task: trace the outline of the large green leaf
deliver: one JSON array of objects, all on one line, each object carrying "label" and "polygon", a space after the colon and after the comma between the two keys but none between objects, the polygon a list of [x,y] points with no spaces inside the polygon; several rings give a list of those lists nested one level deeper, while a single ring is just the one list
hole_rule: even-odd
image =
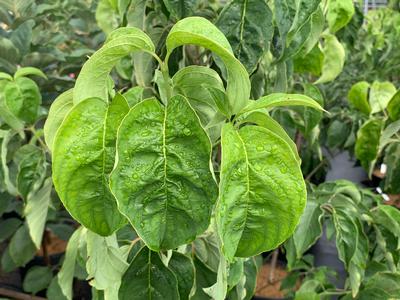
[{"label": "large green leaf", "polygon": [[27,198],[27,202],[24,211],[26,219],[27,224],[29,229],[29,234],[37,249],[39,249],[41,246],[42,239],[46,221],[47,219],[47,215],[50,202],[50,195],[52,188],[52,179],[48,178],[44,183],[41,189],[29,193]]},{"label": "large green leaf", "polygon": [[396,93],[396,89],[394,85],[392,83],[388,82],[383,82],[375,81],[371,86],[369,98],[369,100],[371,108],[371,114],[377,113],[387,108],[389,102],[395,94]]},{"label": "large green leaf", "polygon": [[360,81],[362,82],[358,82],[352,86],[348,94],[348,99],[351,104],[357,109],[366,114],[369,115],[371,108],[369,104],[368,99],[370,85],[369,83],[365,81]]},{"label": "large green leaf", "polygon": [[335,79],[341,72],[343,68],[345,60],[345,50],[343,46],[334,35],[330,34],[326,34],[323,36],[324,40],[324,45],[322,49],[324,56],[323,62],[322,73],[321,77],[314,83],[319,84],[329,82]]},{"label": "large green leaf", "polygon": [[95,16],[97,24],[106,34],[108,34],[118,27],[119,23],[117,7],[113,6],[112,3],[117,1],[113,0],[99,0],[98,3],[96,10]]},{"label": "large green leaf", "polygon": [[195,278],[194,279],[195,273],[194,265],[192,261],[189,257],[178,252],[173,252],[172,256],[168,264],[168,268],[172,271],[177,278],[179,294],[180,296],[180,300],[189,300],[189,295],[193,287]]},{"label": "large green leaf", "polygon": [[[15,116],[11,111],[7,104],[5,96],[3,92],[0,92],[0,119],[1,121],[9,126],[16,131],[23,137],[24,135],[23,131],[24,127],[24,123]],[[0,90],[3,91],[7,83],[8,82],[4,80],[0,80]]]},{"label": "large green leaf", "polygon": [[400,211],[396,208],[392,206],[388,205],[380,205],[377,209],[373,210],[374,221],[382,226],[392,233],[398,240],[398,244],[397,249],[400,249]]},{"label": "large green leaf", "polygon": [[396,120],[400,119],[400,91],[397,91],[396,93],[391,99],[388,104],[387,109],[389,115],[392,120]]},{"label": "large green leaf", "polygon": [[25,292],[28,292],[34,294],[48,287],[50,283],[53,276],[52,270],[47,266],[35,266],[31,268],[30,268],[26,275],[25,276],[23,283],[23,288]]},{"label": "large green leaf", "polygon": [[387,166],[387,172],[384,181],[385,185],[384,186],[386,192],[394,194],[400,194],[400,179],[399,181],[400,175],[400,143],[394,143],[388,147],[385,152],[384,162]]},{"label": "large green leaf", "polygon": [[300,168],[296,158],[287,142],[271,131],[265,128],[256,126],[245,126],[238,131],[230,124],[226,124],[223,129],[222,136],[222,157],[220,191],[220,197],[217,213],[217,222],[223,246],[223,252],[229,260],[234,256],[247,257],[275,248],[289,237],[293,232],[298,222],[304,208],[306,200],[306,191]]},{"label": "large green leaf", "polygon": [[205,231],[209,224],[211,210],[216,198],[216,185],[209,165],[211,148],[210,141],[203,129],[197,116],[184,97],[178,95],[171,98],[167,107],[163,108],[157,100],[153,99],[146,100],[136,105],[127,115],[119,128],[117,142],[118,161],[111,175],[111,189],[117,200],[119,209],[131,222],[139,235],[150,248],[155,250],[164,249],[172,249],[182,244],[190,242],[199,234]]},{"label": "large green leaf", "polygon": [[329,29],[332,34],[336,32],[348,24],[354,15],[355,11],[353,0],[330,0],[328,3],[328,10],[326,18],[327,18]]},{"label": "large green leaf", "polygon": [[31,260],[34,256],[37,250],[35,246],[30,237],[28,228],[26,225],[22,225],[16,232],[13,236],[10,242],[9,247],[9,253],[12,260],[16,266],[23,266]]},{"label": "large green leaf", "polygon": [[123,96],[117,95],[109,106],[103,100],[96,98],[87,99],[76,105],[65,118],[56,135],[53,146],[53,175],[54,185],[61,200],[71,215],[87,228],[101,235],[109,235],[122,226],[126,221],[118,211],[116,202],[108,187],[108,178],[114,164],[116,131],[122,119],[130,108]]},{"label": "large green leaf", "polygon": [[369,278],[366,282],[364,288],[360,292],[360,296],[356,299],[364,299],[368,300],[379,299],[383,299],[387,300],[400,298],[400,274],[398,273],[382,272],[378,272]]},{"label": "large green leaf", "polygon": [[225,5],[216,22],[216,26],[223,32],[232,46],[234,54],[242,63],[246,68],[249,73],[253,72],[264,53],[268,50],[270,41],[272,37],[274,29],[272,23],[272,13],[265,0],[233,0],[227,5]]},{"label": "large green leaf", "polygon": [[125,28],[127,27],[117,29],[110,33],[105,44],[89,58],[89,59],[83,66],[75,85],[73,92],[73,102],[76,104],[88,98],[97,97],[106,102],[108,101],[108,92],[107,83],[109,79],[109,74],[117,62],[123,57],[133,52],[142,50],[151,54],[154,55],[155,46],[149,37],[144,32],[137,28]]},{"label": "large green leaf", "polygon": [[188,17],[175,24],[169,33],[166,42],[167,52],[168,50],[167,59],[174,49],[182,45],[193,44],[209,49],[219,56],[225,64],[228,73],[227,92],[232,115],[236,113],[245,106],[249,98],[251,85],[247,71],[239,61],[234,57],[231,46],[225,36],[210,22],[204,18],[196,17]]},{"label": "large green leaf", "polygon": [[324,111],[320,104],[306,95],[296,94],[273,93],[263,97],[255,101],[251,101],[240,113],[241,114],[252,111],[260,109],[269,109],[274,107],[283,106],[305,106],[313,108],[319,110]]},{"label": "large green leaf", "polygon": [[24,77],[19,77],[14,81],[8,82],[4,90],[4,95],[7,105],[12,113],[20,119],[26,122],[31,123],[35,122],[39,112],[39,107],[41,103],[41,95],[38,87],[34,81],[28,78]]},{"label": "large green leaf", "polygon": [[179,299],[178,283],[176,278],[172,271],[167,268],[160,259],[159,254],[150,250],[146,247],[143,247],[133,260],[122,278],[122,282],[119,291],[119,299],[123,300],[127,299],[132,300],[141,300],[145,299],[160,300],[174,300]]},{"label": "large green leaf", "polygon": [[31,75],[33,75],[47,79],[47,76],[39,69],[32,67],[23,67],[21,68],[20,68],[15,72],[14,77],[16,79],[20,77],[25,77]]},{"label": "large green leaf", "polygon": [[380,136],[385,122],[381,119],[370,119],[361,127],[357,133],[357,138],[355,146],[355,155],[360,161],[365,170],[369,171],[373,167],[372,163],[376,158],[378,154]]},{"label": "large green leaf", "polygon": [[55,99],[50,108],[46,121],[44,125],[44,135],[47,146],[52,151],[53,144],[56,133],[61,124],[68,112],[72,109],[73,105],[73,89],[69,89],[61,94]]},{"label": "large green leaf", "polygon": [[10,169],[9,169],[7,157],[9,149],[8,150],[8,145],[12,139],[15,134],[16,133],[11,130],[1,130],[0,128],[1,147],[1,166],[2,166],[1,170],[2,176],[1,176],[4,183],[4,185],[8,193],[15,196],[18,194],[14,183],[10,175]]}]

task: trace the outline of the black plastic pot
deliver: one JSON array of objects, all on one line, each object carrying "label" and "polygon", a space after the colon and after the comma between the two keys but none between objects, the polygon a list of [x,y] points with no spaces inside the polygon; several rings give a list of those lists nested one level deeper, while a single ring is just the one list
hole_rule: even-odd
[{"label": "black plastic pot", "polygon": [[351,181],[355,183],[361,183],[368,180],[368,175],[364,169],[360,166],[356,166],[356,160],[350,156],[349,151],[343,151],[331,156],[329,152],[324,153],[328,159],[330,164],[330,168],[326,175],[326,181],[331,181],[339,179],[345,179]]}]

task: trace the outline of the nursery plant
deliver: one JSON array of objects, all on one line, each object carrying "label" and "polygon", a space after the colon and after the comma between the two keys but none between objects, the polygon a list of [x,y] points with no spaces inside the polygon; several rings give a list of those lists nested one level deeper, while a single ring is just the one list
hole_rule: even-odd
[{"label": "nursery plant", "polygon": [[371,175],[374,170],[379,163],[383,164],[382,170],[385,176],[383,184],[384,190],[389,193],[394,194],[400,193],[400,183],[398,179],[400,168],[399,156],[400,142],[400,115],[399,111],[400,103],[400,94],[392,83],[388,82],[380,82],[376,81],[371,84],[367,82],[363,81],[353,85],[348,94],[348,99],[352,108],[359,111],[361,115],[361,125],[357,133],[355,144],[355,154],[365,169]]},{"label": "nursery plant", "polygon": [[[171,29],[166,38],[166,54],[163,60],[157,55],[152,41],[141,29],[130,27],[119,28],[109,34],[105,43],[84,65],[73,89],[61,95],[52,105],[45,127],[45,140],[51,152],[54,186],[62,202],[73,218],[83,225],[74,234],[69,242],[64,263],[58,275],[58,283],[64,295],[70,299],[75,260],[83,259],[92,286],[104,293],[105,298],[134,299],[154,298],[179,299],[203,299],[207,297],[223,300],[228,293],[231,299],[249,299],[254,291],[255,255],[275,248],[292,234],[305,206],[306,190],[295,145],[280,125],[269,116],[268,111],[277,106],[305,106],[322,111],[322,107],[308,96],[297,94],[270,94],[255,101],[250,99],[250,80],[246,69],[235,57],[227,39],[213,24],[201,17],[190,17],[178,21]],[[160,64],[155,76],[158,97],[132,97],[132,92],[115,91],[109,75],[115,65],[121,58],[139,50],[149,54]],[[176,48],[190,44],[210,49],[223,63],[226,74],[226,86],[216,71],[203,66],[187,66],[171,75],[168,62]],[[119,245],[116,238],[122,229],[129,232],[135,237],[126,245]],[[211,250],[211,245],[218,250],[202,252],[203,246]]]},{"label": "nursery plant", "polygon": [[[339,180],[332,182],[326,182],[313,189],[309,195],[306,208],[293,235],[285,244],[288,267],[292,272],[290,276],[291,279],[286,281],[286,288],[293,291],[297,279],[302,278],[302,284],[299,290],[295,292],[295,299],[322,299],[331,297],[335,295],[343,299],[394,299],[400,297],[400,287],[399,258],[398,243],[400,239],[400,213],[397,208],[382,203],[382,197],[366,189],[361,189],[349,181]],[[332,283],[332,272],[325,268],[314,268],[307,250],[314,245],[323,232],[324,227],[328,239],[335,239],[340,260],[344,263],[348,275],[344,289],[337,289]]]}]

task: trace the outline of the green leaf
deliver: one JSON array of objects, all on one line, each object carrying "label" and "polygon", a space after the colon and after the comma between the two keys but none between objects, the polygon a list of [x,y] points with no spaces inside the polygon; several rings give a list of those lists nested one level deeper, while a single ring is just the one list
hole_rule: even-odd
[{"label": "green leaf", "polygon": [[311,28],[310,33],[307,39],[304,44],[303,48],[300,52],[301,55],[305,55],[309,53],[314,49],[318,42],[323,31],[325,23],[325,18],[322,10],[320,6],[319,6],[315,12],[311,15]]},{"label": "green leaf", "polygon": [[40,291],[46,289],[49,285],[51,281],[53,276],[52,271],[49,267],[43,266],[45,267],[39,266],[35,266],[31,268],[30,268],[25,277],[23,283],[23,288],[25,292],[27,292],[35,294]]},{"label": "green leaf", "polygon": [[14,79],[16,79],[22,77],[27,77],[25,76],[33,75],[41,77],[45,79],[47,79],[47,77],[41,70],[34,67],[22,67],[17,70],[14,75]]},{"label": "green leaf", "polygon": [[395,94],[396,93],[396,89],[394,85],[392,83],[388,82],[383,82],[375,81],[371,86],[369,100],[371,108],[371,114],[377,113],[383,111],[387,107],[389,102]]},{"label": "green leaf", "polygon": [[84,232],[83,227],[79,227],[72,235],[68,242],[63,263],[60,270],[57,275],[58,284],[62,293],[68,300],[72,300],[73,292],[72,287],[74,274],[75,270],[75,266],[78,253],[78,249],[80,241]]},{"label": "green leaf", "polygon": [[117,296],[118,287],[120,286],[121,280],[124,273],[128,267],[127,259],[128,253],[119,247],[115,234],[105,237],[100,236],[88,230],[87,235],[87,254],[88,258],[86,264],[86,269],[88,273],[88,279],[91,279],[89,283],[98,290],[104,290],[105,297],[109,295]]},{"label": "green leaf", "polygon": [[217,72],[207,67],[199,66],[188,66],[178,71],[172,78],[173,90],[174,94],[180,94],[186,97],[190,104],[196,112],[202,122],[203,126],[207,126],[216,115],[218,110],[215,94],[213,92],[216,90],[223,92],[225,91],[222,81]]},{"label": "green leaf", "polygon": [[357,138],[355,146],[355,153],[356,157],[360,160],[362,165],[365,170],[370,171],[370,168],[373,168],[374,162],[377,157],[379,148],[379,141],[382,130],[385,122],[381,119],[370,119],[358,130],[357,134]]},{"label": "green leaf", "polygon": [[[6,124],[11,128],[18,132],[21,137],[25,136],[24,135],[23,131],[24,127],[24,123],[20,120],[12,113],[7,105],[5,97],[3,93],[1,91],[0,96],[0,120]],[[0,80],[0,89],[4,89],[6,82]]]},{"label": "green leaf", "polygon": [[37,250],[34,243],[32,241],[29,234],[28,227],[24,225],[22,225],[13,236],[10,242],[9,247],[9,254],[16,266],[23,266],[31,260],[34,256]]},{"label": "green leaf", "polygon": [[271,131],[277,135],[285,141],[291,149],[294,155],[299,163],[300,165],[301,160],[297,151],[296,145],[291,138],[287,135],[286,131],[282,128],[280,124],[268,115],[264,113],[259,111],[249,113],[245,118],[239,120],[242,123],[253,123],[263,127]]},{"label": "green leaf", "polygon": [[32,29],[35,24],[35,21],[31,19],[26,21],[18,26],[15,30],[13,30],[10,36],[10,39],[15,46],[19,51],[22,57],[23,56],[29,52],[32,39]]},{"label": "green leaf", "polygon": [[158,253],[152,251],[145,247],[144,246],[136,256],[123,276],[121,286],[120,286],[118,298],[122,300],[128,299],[133,300],[151,299],[156,300],[172,300],[179,299],[178,284],[177,280],[173,272],[166,267],[161,260]]},{"label": "green leaf", "polygon": [[396,208],[392,206],[388,205],[381,205],[377,207],[377,209],[372,211],[374,219],[374,221],[382,226],[392,233],[398,240],[398,244],[397,249],[400,249],[400,211]]},{"label": "green leaf", "polygon": [[118,27],[119,25],[118,13],[117,8],[112,5],[112,2],[116,2],[113,0],[100,0],[98,3],[95,14],[96,21],[98,26],[107,34],[108,34]]},{"label": "green leaf", "polygon": [[326,18],[327,18],[329,29],[331,33],[335,33],[348,24],[352,18],[355,12],[354,3],[353,5],[353,0],[330,0],[328,6],[328,10]]},{"label": "green leaf", "polygon": [[214,300],[224,300],[226,296],[227,292],[227,268],[228,266],[227,261],[223,255],[221,255],[220,258],[217,275],[217,282],[212,285],[206,288],[203,288],[203,291],[208,295]]},{"label": "green leaf", "polygon": [[307,96],[299,94],[290,94],[278,93],[274,93],[263,97],[255,101],[251,101],[239,114],[239,115],[244,113],[260,109],[269,109],[274,107],[285,106],[305,106],[313,108],[319,110],[324,111],[324,110],[319,103]]},{"label": "green leaf", "polygon": [[380,272],[369,278],[364,287],[360,292],[359,299],[388,299],[386,300],[400,298],[400,273]]},{"label": "green leaf", "polygon": [[195,273],[194,265],[192,261],[189,257],[178,252],[173,252],[172,256],[168,264],[168,268],[173,272],[177,279],[179,292],[180,300],[189,300],[189,295],[193,287],[195,278],[194,279]]},{"label": "green leaf", "polygon": [[73,91],[73,101],[75,105],[88,98],[97,97],[101,99],[105,102],[108,102],[108,93],[107,82],[112,69],[121,58],[133,52],[141,50],[154,55],[155,48],[150,38],[143,32],[139,29],[135,28],[128,28],[127,27],[117,29],[110,33],[105,44],[97,51],[96,51],[84,65],[81,70]]},{"label": "green leaf", "polygon": [[[2,242],[7,239],[18,229],[22,222],[19,219],[15,218],[10,218],[2,220],[1,218],[0,223],[0,242]],[[3,199],[0,200],[3,201]]]},{"label": "green leaf", "polygon": [[57,277],[53,277],[48,288],[47,287],[46,295],[47,299],[52,300],[68,300],[64,295],[61,290]]},{"label": "green leaf", "polygon": [[384,162],[387,166],[387,172],[384,181],[384,187],[385,191],[391,193],[396,194],[400,194],[400,180],[399,182],[400,174],[400,143],[394,143],[387,148],[385,152]]},{"label": "green leaf", "polygon": [[37,191],[33,191],[28,194],[27,201],[24,211],[27,225],[29,229],[29,234],[37,249],[41,248],[42,239],[46,221],[50,200],[50,195],[52,188],[52,182],[51,178],[47,178],[43,185],[43,187]]},{"label": "green leaf", "polygon": [[199,119],[184,97],[178,95],[169,99],[168,106],[164,109],[157,100],[151,99],[143,101],[130,110],[119,128],[117,142],[118,161],[111,175],[110,187],[117,200],[119,209],[130,221],[139,235],[149,248],[156,250],[163,249],[172,249],[191,241],[199,234],[205,231],[208,227],[212,208],[216,198],[216,186],[209,166],[211,149],[210,141],[200,124]]},{"label": "green leaf", "polygon": [[322,75],[318,80],[313,83],[315,84],[320,84],[332,81],[340,74],[343,68],[345,60],[345,50],[343,46],[337,39],[333,34],[327,34],[323,36],[324,38],[324,46],[322,47],[322,51],[324,55],[322,71]]},{"label": "green leaf", "polygon": [[[310,107],[304,107],[303,109],[304,127],[304,132],[306,136],[310,135],[313,129],[317,127],[323,116],[322,112],[318,110],[313,109]],[[314,84],[305,83],[303,86],[305,95],[313,99],[319,103],[322,108],[324,104],[324,99],[320,91],[317,86],[313,85]]]},{"label": "green leaf", "polygon": [[263,54],[269,49],[269,43],[273,34],[272,13],[266,2],[262,0],[234,0],[225,6],[217,18],[216,25],[225,35],[232,46],[234,54],[245,67],[250,74],[254,71]]},{"label": "green leaf", "polygon": [[322,223],[323,212],[319,203],[312,197],[308,197],[307,204],[303,214],[300,219],[299,223],[293,235],[293,239],[296,251],[296,255],[298,259],[301,259],[303,255],[317,240],[321,236],[322,232]]},{"label": "green leaf", "polygon": [[167,9],[174,18],[178,20],[182,19],[186,17],[191,16],[195,14],[195,10],[197,6],[199,1],[197,0],[163,0],[164,3]]},{"label": "green leaf", "polygon": [[125,218],[119,213],[115,199],[108,187],[109,176],[114,164],[116,131],[122,119],[129,109],[127,102],[122,96],[117,95],[109,106],[103,100],[96,98],[88,99],[76,105],[65,118],[57,132],[53,146],[53,179],[55,188],[62,202],[71,215],[87,228],[103,236],[109,235],[125,224]]},{"label": "green leaf", "polygon": [[371,111],[371,108],[369,104],[368,99],[370,84],[364,80],[353,85],[350,90],[347,97],[350,103],[357,109],[365,114],[369,115]]},{"label": "green leaf", "polygon": [[5,131],[0,129],[0,138],[2,138],[1,145],[1,155],[2,175],[4,183],[4,184],[8,193],[15,196],[18,194],[16,188],[14,184],[10,178],[10,171],[7,162],[8,149],[8,145],[11,140],[15,134],[15,133],[10,130]]},{"label": "green leaf", "polygon": [[51,106],[49,110],[48,116],[44,125],[44,137],[47,145],[51,152],[52,150],[54,141],[57,131],[65,117],[72,108],[73,106],[73,89],[69,89],[58,96],[54,101]]},{"label": "green leaf", "polygon": [[141,101],[142,101],[143,97],[144,88],[139,86],[138,86],[131,88],[121,95],[123,95],[124,96],[128,103],[130,108],[131,108],[135,105]]},{"label": "green leaf", "polygon": [[392,139],[397,133],[400,133],[400,120],[398,120],[388,125],[382,132],[380,137],[379,146],[379,153],[389,144],[394,141],[396,140]]},{"label": "green leaf", "polygon": [[388,104],[387,109],[389,115],[392,120],[396,120],[400,119],[400,91],[397,91],[396,93],[391,99]]},{"label": "green leaf", "polygon": [[306,190],[298,162],[287,142],[271,131],[265,128],[256,126],[246,126],[237,131],[232,124],[225,124],[222,133],[222,157],[220,191],[220,196],[217,213],[217,222],[223,246],[223,251],[228,260],[232,260],[233,256],[248,257],[275,248],[284,241],[292,234],[305,206],[306,198]]},{"label": "green leaf", "polygon": [[207,267],[214,272],[217,273],[218,269],[220,254],[219,248],[218,237],[215,232],[206,232],[206,233],[198,237],[193,243],[194,250],[198,259]]},{"label": "green leaf", "polygon": [[0,58],[4,59],[7,63],[8,62],[12,64],[19,62],[21,56],[19,51],[18,48],[14,45],[12,41],[8,39],[1,36],[0,39]]},{"label": "green leaf", "polygon": [[196,284],[195,283],[196,290],[194,294],[190,299],[193,300],[205,300],[212,299],[205,293],[203,289],[212,285],[216,282],[217,278],[217,274],[210,269],[206,266],[198,259],[195,257],[193,261],[195,266],[196,274],[195,276]]},{"label": "green leaf", "polygon": [[327,133],[327,143],[328,147],[333,148],[340,148],[345,142],[348,137],[349,133],[349,128],[347,124],[340,120],[335,120],[329,125]]},{"label": "green leaf", "polygon": [[30,192],[33,193],[40,187],[43,182],[44,178],[46,174],[46,160],[44,151],[40,148],[36,146],[32,145],[25,145],[19,149],[17,152],[26,151],[22,157],[21,161],[18,163],[17,184],[17,188],[20,195],[26,200]]},{"label": "green leaf", "polygon": [[34,81],[28,78],[24,77],[20,77],[12,81],[7,83],[4,90],[4,95],[6,103],[11,112],[17,117],[22,120],[28,123],[32,124],[36,121],[39,111],[39,107],[42,100],[40,92],[38,87]]},{"label": "green leaf", "polygon": [[225,65],[228,73],[227,88],[227,93],[231,110],[231,114],[235,114],[245,106],[249,98],[251,86],[248,74],[246,70],[240,62],[234,57],[231,46],[225,36],[210,22],[204,18],[196,17],[188,17],[176,23],[169,33],[166,41],[167,53],[166,61],[168,61],[168,57],[174,49],[180,46],[188,44],[194,44],[211,50],[221,58]]},{"label": "green leaf", "polygon": [[13,79],[13,77],[7,73],[3,72],[0,72],[0,80],[5,79],[5,80],[12,81]]}]

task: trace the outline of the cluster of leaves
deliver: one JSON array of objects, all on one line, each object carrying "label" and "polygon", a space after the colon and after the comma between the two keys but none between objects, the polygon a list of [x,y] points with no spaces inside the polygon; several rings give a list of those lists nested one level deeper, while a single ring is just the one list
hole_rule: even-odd
[{"label": "cluster of leaves", "polygon": [[[109,297],[118,295],[119,299],[143,299],[156,293],[168,299],[187,299],[191,293],[222,300],[229,292],[239,299],[251,298],[255,280],[248,273],[254,274],[254,255],[275,248],[291,235],[305,205],[305,188],[296,147],[281,126],[268,115],[268,109],[279,106],[305,106],[322,111],[318,103],[305,95],[276,93],[261,98],[257,101],[250,100],[250,80],[244,67],[235,57],[227,39],[212,23],[201,17],[190,17],[181,20],[172,27],[165,40],[167,53],[164,61],[156,55],[154,43],[143,31],[134,27],[124,27],[110,32],[104,45],[90,57],[83,67],[72,91],[64,92],[52,105],[45,127],[45,140],[52,153],[53,181],[58,194],[65,207],[76,220],[88,229],[86,268],[92,285]],[[144,98],[142,89],[134,88],[122,93],[115,91],[109,75],[116,63],[129,53],[143,51],[153,56],[160,66],[156,81],[159,98]],[[202,66],[191,66],[180,69],[171,78],[168,61],[175,49],[186,44],[198,45],[214,52],[224,64],[227,79],[225,88],[219,75],[212,69]],[[196,282],[194,289],[193,253],[200,257],[196,251],[189,251],[207,229],[214,236],[218,249],[218,265],[209,266],[217,281]],[[115,232],[129,222],[144,246],[128,265],[129,247],[118,246]],[[105,253],[114,253],[109,268],[116,270],[106,281],[102,277],[101,266],[93,260],[101,255],[100,247],[89,246],[90,235],[106,248]],[[187,260],[179,270],[174,267],[175,248],[185,255],[175,259]],[[218,151],[216,157],[211,163],[212,147],[211,138]],[[216,179],[212,166],[220,170]],[[183,274],[193,274],[183,281]],[[244,267],[247,261],[251,271]],[[64,277],[65,272],[61,271],[58,276]]]},{"label": "cluster of leaves", "polygon": [[[400,297],[400,277],[399,273],[400,263],[399,249],[400,235],[400,211],[394,207],[380,204],[380,197],[365,189],[360,189],[351,182],[339,180],[335,182],[327,182],[312,190],[308,198],[307,205],[293,236],[285,243],[286,255],[288,262],[288,266],[292,271],[292,282],[296,283],[296,278],[303,276],[303,285],[296,294],[296,299],[319,299],[318,297],[333,295],[342,295],[342,299],[387,299]],[[310,259],[305,253],[318,239],[322,234],[324,226],[328,239],[335,238],[340,260],[343,262],[348,273],[345,290],[335,290],[329,280],[329,271],[322,269],[315,269],[310,266]],[[306,270],[307,276],[302,275]]]},{"label": "cluster of leaves", "polygon": [[20,66],[25,67],[32,66],[42,69],[48,76],[48,82],[41,82],[42,92],[52,93],[46,97],[53,99],[54,95],[73,85],[73,79],[69,76],[78,72],[85,56],[91,54],[104,39],[104,35],[97,26],[94,16],[96,5],[95,1],[88,0],[82,1],[71,0],[41,1],[30,0],[20,1],[7,0],[0,3],[0,70],[12,75]]}]

